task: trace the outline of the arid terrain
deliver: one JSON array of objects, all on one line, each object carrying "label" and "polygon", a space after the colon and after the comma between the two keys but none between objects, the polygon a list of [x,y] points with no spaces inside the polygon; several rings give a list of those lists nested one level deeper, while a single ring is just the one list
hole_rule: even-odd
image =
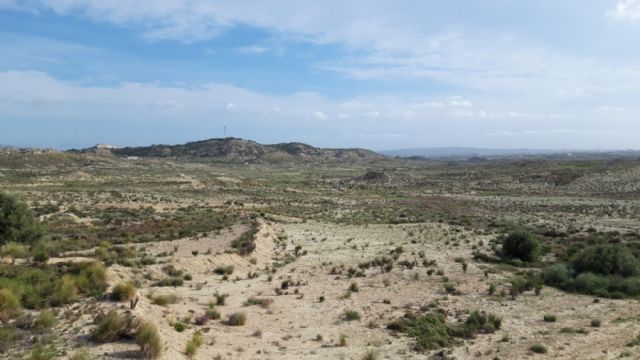
[{"label": "arid terrain", "polygon": [[[185,359],[640,359],[640,283],[614,272],[608,288],[584,286],[576,269],[575,287],[557,284],[548,269],[559,263],[575,264],[581,251],[600,244],[624,245],[636,260],[640,250],[640,162],[636,157],[605,156],[430,160],[406,160],[373,156],[364,158],[323,153],[319,157],[291,154],[251,159],[226,158],[165,156],[134,149],[142,157],[127,160],[124,149],[115,155],[108,151],[58,152],[4,150],[0,156],[0,189],[27,203],[44,229],[40,241],[24,254],[12,256],[6,251],[0,269],[1,284],[22,299],[20,310],[4,320],[0,334],[0,359],[127,359],[132,358]],[[107,337],[97,330],[108,313],[153,323],[159,336],[159,353],[148,352],[137,334],[123,325]],[[521,230],[539,241],[539,256],[531,260],[508,257],[502,241]],[[40,292],[34,271],[55,272],[54,282],[66,273],[76,276],[77,292],[68,297],[58,293],[63,281]],[[103,291],[85,290],[80,279],[86,270],[74,271],[73,263],[104,264],[106,277]],[[475,310],[490,320],[472,326],[469,320]],[[43,301],[27,302],[34,291]],[[32,251],[47,253],[39,261]],[[47,310],[55,319],[41,320]],[[445,323],[429,322],[441,315]]]}]

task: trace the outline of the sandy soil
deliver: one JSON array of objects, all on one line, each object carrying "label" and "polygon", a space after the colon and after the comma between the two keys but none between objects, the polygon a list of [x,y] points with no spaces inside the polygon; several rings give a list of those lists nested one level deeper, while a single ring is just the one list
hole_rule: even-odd
[{"label": "sandy soil", "polygon": [[[195,331],[203,331],[205,341],[194,359],[211,359],[218,355],[223,359],[360,359],[367,350],[375,349],[383,359],[425,359],[430,355],[411,351],[411,339],[391,333],[385,326],[409,310],[435,303],[448,313],[450,323],[464,318],[467,312],[475,308],[503,316],[503,328],[493,334],[478,336],[455,347],[450,355],[458,359],[522,359],[546,357],[560,359],[615,359],[623,354],[640,359],[637,349],[624,346],[638,333],[639,305],[636,300],[610,300],[563,293],[546,286],[538,297],[529,292],[515,300],[486,295],[489,283],[497,283],[499,292],[510,272],[500,271],[484,275],[487,266],[469,260],[472,245],[482,239],[485,245],[491,236],[468,233],[443,224],[345,226],[310,222],[279,224],[262,221],[255,252],[246,257],[224,252],[230,241],[245,230],[237,227],[212,238],[188,239],[148,244],[149,251],[160,253],[178,247],[178,251],[166,261],[191,274],[194,279],[177,288],[150,287],[147,280],[139,291],[140,301],[133,314],[156,323],[164,342],[163,359],[182,359],[187,342]],[[386,255],[398,246],[404,247],[400,259],[416,260],[418,252],[425,252],[425,258],[437,261],[437,265],[462,294],[446,295],[440,275],[427,276],[427,269],[421,266],[408,271],[396,266],[387,274],[377,268],[367,269],[365,277],[350,279],[346,274],[349,267],[357,268],[358,263]],[[171,325],[175,320],[202,314],[217,293],[229,295],[225,306],[216,306],[224,318],[235,311],[247,314],[247,325],[235,327],[225,325],[223,321],[212,321],[201,327],[191,321],[184,332],[179,333]],[[136,344],[121,342],[95,346],[89,342],[91,352],[105,359],[135,358],[138,354]],[[64,325],[69,329],[80,329],[67,341],[70,347],[84,342],[92,320],[90,312]],[[112,282],[140,278],[140,270],[115,265],[109,268]],[[148,295],[174,293],[180,297],[178,303],[164,307],[152,304]],[[128,305],[110,302],[76,304],[73,308],[118,309],[129,312]],[[269,307],[245,306],[244,302],[251,296],[273,300]],[[212,271],[220,265],[234,265],[234,272],[227,281]],[[357,310],[363,316],[360,321],[345,322],[340,319],[346,309]],[[294,254],[297,246],[301,256],[271,273],[273,265]],[[527,349],[535,343],[545,344],[549,351],[547,355],[535,355]],[[145,267],[144,272],[158,276],[164,263]],[[561,328],[585,329],[589,334],[560,333]],[[454,260],[459,257],[468,258],[469,264],[467,272]],[[300,285],[277,291],[287,278]],[[543,322],[544,314],[556,314],[557,323]],[[358,283],[359,291],[344,296],[352,282]],[[590,327],[590,320],[596,318],[602,321],[601,328]],[[446,245],[445,241],[458,238],[460,246]],[[339,346],[340,335],[347,335],[347,346]],[[332,268],[345,269],[341,274],[332,273]],[[257,278],[248,278],[250,272],[259,274]]]}]

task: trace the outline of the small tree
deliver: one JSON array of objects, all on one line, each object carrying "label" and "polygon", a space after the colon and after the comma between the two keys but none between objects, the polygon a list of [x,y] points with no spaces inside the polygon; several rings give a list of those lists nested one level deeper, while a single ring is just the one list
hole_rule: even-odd
[{"label": "small tree", "polygon": [[32,243],[39,239],[42,234],[42,230],[40,226],[36,221],[33,213],[24,202],[19,201],[16,197],[0,192],[0,246],[10,242],[23,243]]},{"label": "small tree", "polygon": [[540,245],[538,239],[531,233],[524,231],[520,231],[512,233],[504,239],[502,249],[502,255],[509,258],[519,259],[526,262],[530,262],[536,260],[539,255],[540,249]]}]

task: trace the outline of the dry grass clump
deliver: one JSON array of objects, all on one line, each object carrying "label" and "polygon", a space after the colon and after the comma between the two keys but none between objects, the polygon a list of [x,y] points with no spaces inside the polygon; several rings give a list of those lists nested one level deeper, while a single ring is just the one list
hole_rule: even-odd
[{"label": "dry grass clump", "polygon": [[153,304],[159,305],[162,306],[166,306],[171,304],[175,304],[179,299],[179,298],[176,294],[172,293],[170,294],[164,294],[152,296],[151,300],[152,300]]},{"label": "dry grass clump", "polygon": [[104,315],[99,316],[95,321],[97,325],[92,334],[92,340],[99,342],[113,342],[122,339],[133,339],[140,349],[145,358],[149,359],[153,359],[159,356],[162,350],[162,343],[157,329],[155,325],[149,321],[137,319],[130,315],[124,315],[120,314],[114,310]]},{"label": "dry grass clump", "polygon": [[115,285],[111,292],[110,297],[113,301],[128,301],[134,298],[136,293],[136,289],[132,282],[122,282],[116,285]]},{"label": "dry grass clump", "polygon": [[200,332],[195,332],[192,337],[187,343],[185,352],[188,357],[191,358],[195,355],[198,349],[202,344],[203,341],[202,336]]},{"label": "dry grass clump", "polygon": [[232,326],[241,326],[245,325],[247,318],[245,313],[239,312],[237,312],[230,315],[229,316],[226,322],[227,325]]},{"label": "dry grass clump", "polygon": [[140,346],[142,352],[147,359],[155,359],[162,353],[162,342],[155,325],[148,321],[143,320],[138,322],[133,340]]}]

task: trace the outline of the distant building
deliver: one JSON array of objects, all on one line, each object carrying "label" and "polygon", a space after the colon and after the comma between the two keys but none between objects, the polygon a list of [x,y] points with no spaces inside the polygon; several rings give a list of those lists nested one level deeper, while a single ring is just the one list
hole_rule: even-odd
[{"label": "distant building", "polygon": [[135,161],[141,159],[137,156],[128,156],[127,155],[126,160]]}]

